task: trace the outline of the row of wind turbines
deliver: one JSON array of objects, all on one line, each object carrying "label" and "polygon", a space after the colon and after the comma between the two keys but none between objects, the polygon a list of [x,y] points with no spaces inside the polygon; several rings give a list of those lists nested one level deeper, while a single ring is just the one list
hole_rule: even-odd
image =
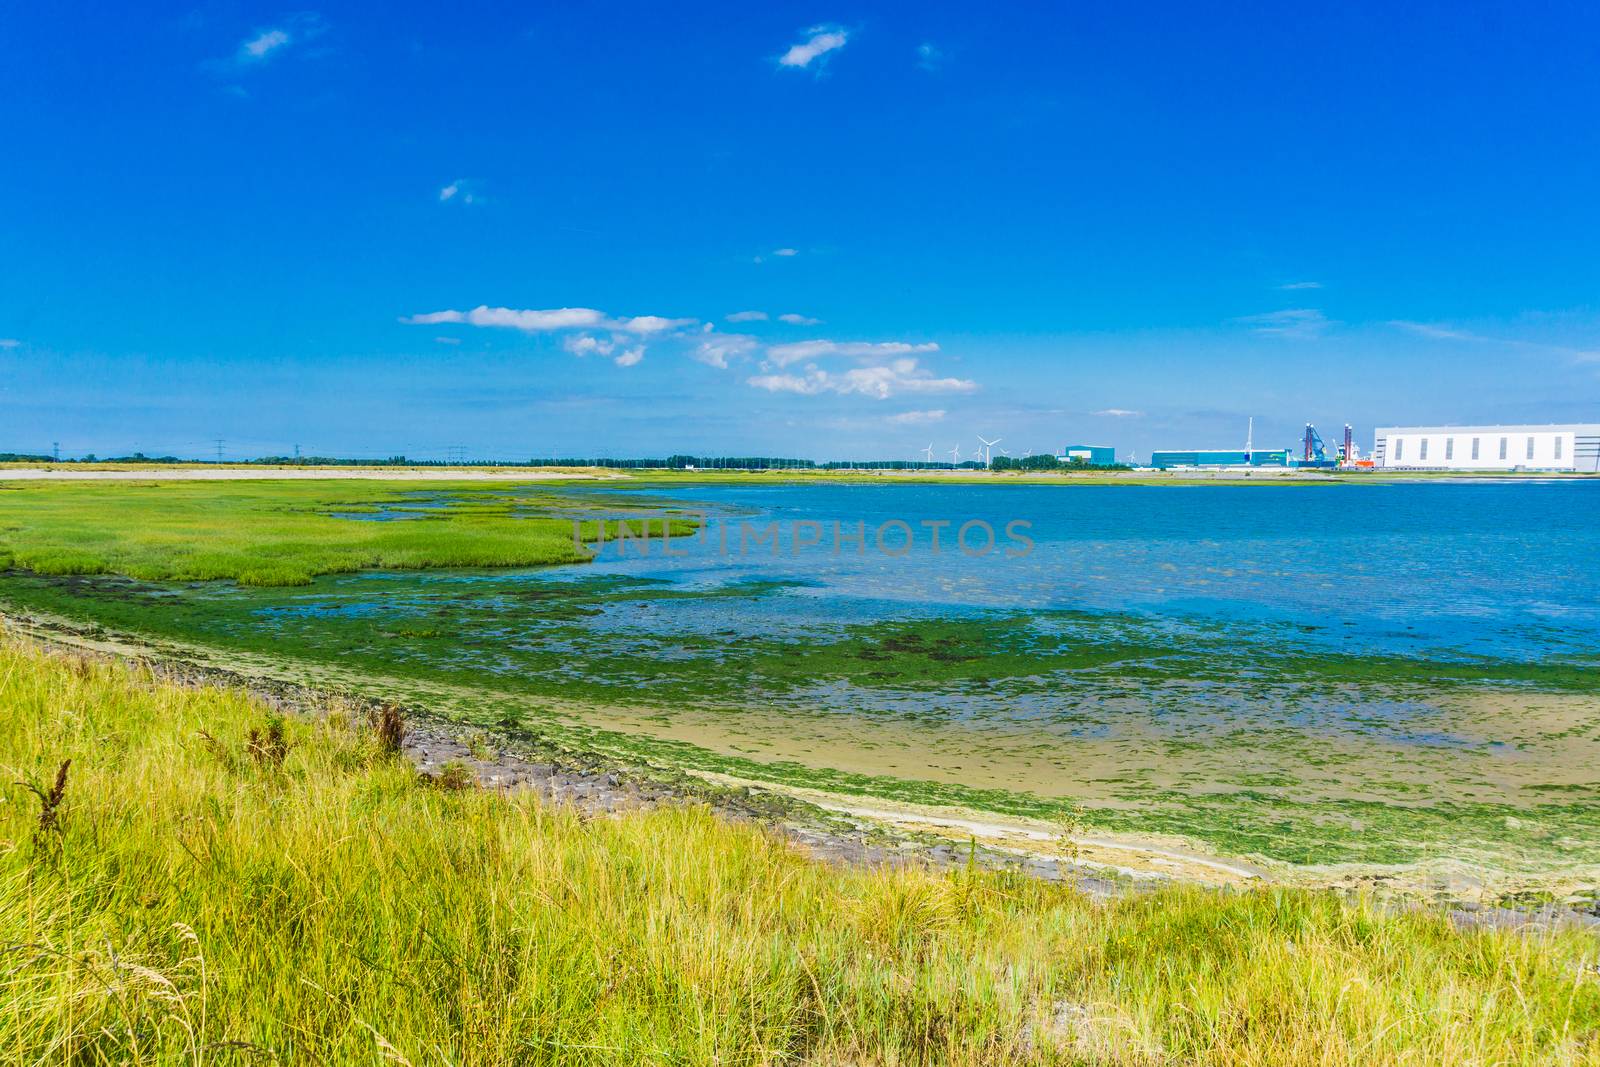
[{"label": "row of wind turbines", "polygon": [[[977,434],[979,445],[975,452],[975,457],[987,467],[991,464],[993,452],[1003,439],[988,440]],[[958,464],[961,459],[961,449],[959,443],[948,451],[952,464]],[[922,451],[926,461],[930,463],[934,461],[934,446],[931,441]],[[1000,454],[1009,456],[1010,452],[1003,448],[997,449]],[[1026,450],[1022,450],[1025,456],[1031,454]]]}]

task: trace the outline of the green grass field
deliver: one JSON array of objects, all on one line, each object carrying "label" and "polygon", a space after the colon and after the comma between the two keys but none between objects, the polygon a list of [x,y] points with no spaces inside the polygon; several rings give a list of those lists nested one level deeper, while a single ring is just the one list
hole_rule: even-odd
[{"label": "green grass field", "polygon": [[[116,574],[149,581],[236,580],[247,586],[304,585],[317,575],[373,568],[519,567],[576,562],[587,557],[578,542],[616,533],[614,524],[581,523],[576,540],[572,519],[559,514],[565,502],[550,492],[483,483],[326,481],[85,483],[5,483],[0,474],[0,570],[11,567],[47,575]],[[411,521],[352,521],[348,516],[381,514]]]},{"label": "green grass field", "polygon": [[275,745],[270,710],[234,690],[176,688],[135,667],[54,653],[6,639],[0,651],[0,1056],[13,1063],[514,1063],[829,1064],[1010,1063],[1419,1064],[1600,1062],[1600,978],[1591,934],[1462,932],[1429,913],[1386,914],[1324,894],[1272,889],[1230,894],[1179,888],[1100,905],[1060,886],[1004,875],[846,870],[814,864],[759,829],[726,824],[702,808],[684,808],[587,821],[529,798],[427,786],[336,703],[317,721],[290,720]]}]

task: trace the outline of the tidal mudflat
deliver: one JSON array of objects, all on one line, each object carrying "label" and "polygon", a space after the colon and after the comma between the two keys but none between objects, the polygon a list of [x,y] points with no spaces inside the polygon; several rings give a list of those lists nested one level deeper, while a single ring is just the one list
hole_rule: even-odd
[{"label": "tidal mudflat", "polygon": [[[354,488],[334,502],[288,493],[281,508],[328,537],[370,538],[372,529],[492,529],[497,545],[522,521],[555,553],[555,524],[643,508],[699,512],[698,526],[680,520],[669,556],[659,541],[601,544],[589,563],[535,567],[352,570],[293,586],[139,579],[120,574],[6,573],[0,595],[13,609],[66,616],[304,681],[374,690],[541,742],[813,793],[1031,821],[1069,818],[1094,831],[1179,843],[1328,881],[1365,871],[1517,887],[1591,885],[1600,863],[1600,683],[1600,563],[1594,552],[1600,485],[1511,483],[1264,486],[656,485],[632,481],[601,487]],[[1030,550],[962,553],[950,533],[974,519],[999,532],[1020,519]],[[23,560],[38,514],[16,504],[32,487],[0,495],[0,547]],[[713,531],[746,522],[784,532],[778,544],[725,549]],[[907,552],[879,552],[870,532],[898,519],[914,532]],[[869,530],[864,551],[829,544],[832,523]],[[801,523],[822,528],[821,544],[796,549],[790,534]],[[159,493],[157,487],[56,487],[52,492]],[[926,524],[949,521],[936,552]]]}]

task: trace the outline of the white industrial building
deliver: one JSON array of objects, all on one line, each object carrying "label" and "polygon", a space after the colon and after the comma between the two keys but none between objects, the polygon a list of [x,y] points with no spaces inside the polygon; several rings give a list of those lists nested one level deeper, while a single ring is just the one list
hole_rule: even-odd
[{"label": "white industrial building", "polygon": [[1600,424],[1558,424],[1550,425],[1377,427],[1372,460],[1376,468],[1397,468],[1475,470],[1554,470],[1600,472]]}]

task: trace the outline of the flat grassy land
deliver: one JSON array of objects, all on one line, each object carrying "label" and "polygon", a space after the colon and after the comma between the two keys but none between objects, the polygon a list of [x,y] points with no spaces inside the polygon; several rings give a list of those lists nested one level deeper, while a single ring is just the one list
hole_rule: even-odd
[{"label": "flat grassy land", "polygon": [[135,666],[50,653],[10,638],[0,640],[0,1057],[19,1063],[618,1063],[728,1064],[1109,1063],[1328,1064],[1600,1063],[1600,988],[1594,936],[1578,932],[1461,932],[1435,914],[1387,914],[1325,894],[1272,889],[1228,894],[1180,888],[1099,905],[1066,888],[1006,875],[834,869],[809,861],[766,833],[691,807],[588,821],[528,798],[427,785],[336,703],[318,721],[281,720],[237,690],[175,688]]},{"label": "flat grassy land", "polygon": [[[235,580],[247,586],[304,585],[317,575],[375,568],[519,567],[574,562],[587,557],[579,542],[616,533],[593,522],[581,523],[578,538],[559,498],[536,487],[517,492],[479,483],[294,482],[5,483],[0,474],[0,570],[12,567],[47,575],[118,574],[149,581]],[[367,516],[373,521],[351,521],[351,516]]]}]

